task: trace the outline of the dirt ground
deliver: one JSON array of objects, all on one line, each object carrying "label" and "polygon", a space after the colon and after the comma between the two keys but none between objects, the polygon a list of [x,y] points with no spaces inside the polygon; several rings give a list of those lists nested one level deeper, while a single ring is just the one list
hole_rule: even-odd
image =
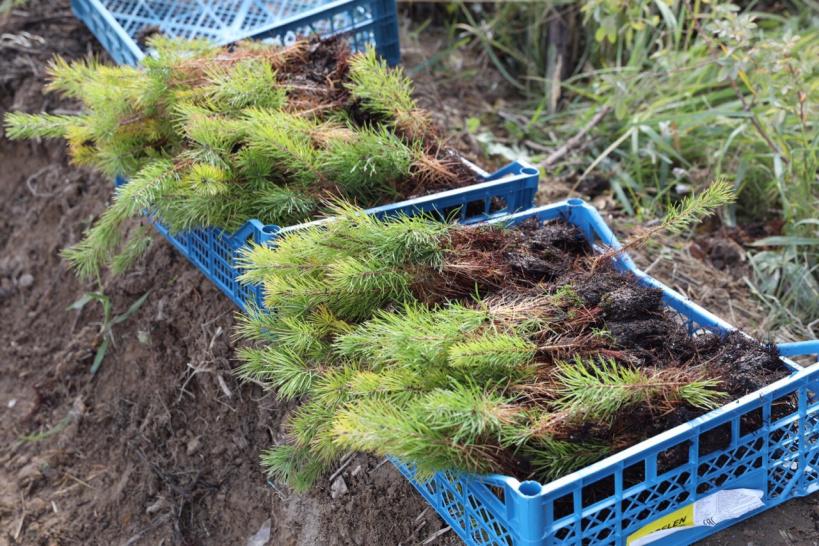
[{"label": "dirt ground", "polygon": [[[111,181],[69,166],[61,143],[14,143],[0,139],[0,218],[2,329],[0,333],[0,463],[0,544],[243,544],[269,521],[271,544],[418,544],[443,526],[391,464],[357,456],[341,475],[349,491],[333,500],[329,483],[304,496],[268,486],[258,464],[258,454],[280,436],[283,407],[258,387],[240,384],[233,378],[233,305],[165,242],[158,239],[137,270],[104,286],[117,315],[148,291],[148,300],[130,320],[115,329],[116,345],[108,352],[96,377],[89,374],[98,340],[99,306],[88,304],[80,313],[66,308],[94,286],[78,282],[60,261],[58,250],[77,241],[88,222],[102,211],[112,189]],[[42,64],[55,52],[74,58],[98,47],[82,26],[72,20],[65,1],[56,9],[44,9],[52,2],[33,2],[28,9],[30,16],[12,16],[1,32],[25,37],[11,47],[3,41],[0,110],[71,110],[74,106],[42,94]],[[443,536],[436,542],[443,545],[454,538]]]},{"label": "dirt ground", "polygon": [[[78,282],[59,259],[58,250],[77,241],[84,227],[102,211],[111,193],[111,180],[70,166],[62,145],[55,143],[13,143],[0,138],[0,445],[0,544],[147,544],[402,545],[460,543],[451,532],[438,534],[445,526],[389,463],[358,455],[340,474],[347,488],[332,495],[329,482],[301,496],[266,482],[258,464],[258,452],[281,437],[284,407],[257,386],[237,383],[233,375],[233,309],[229,301],[161,239],[157,239],[147,255],[131,273],[103,284],[117,316],[147,292],[147,300],[129,320],[114,327],[115,341],[95,376],[89,373],[99,341],[100,306],[91,302],[80,311],[66,309],[96,284]],[[72,111],[76,106],[42,93],[44,63],[56,52],[72,59],[100,49],[89,33],[71,17],[67,1],[33,0],[0,25],[0,111]],[[781,544],[816,544],[819,498],[794,501],[705,542],[710,545]],[[738,302],[738,324],[759,324],[759,310],[741,290],[741,282],[678,248],[656,263],[654,273],[685,290],[696,292],[698,275],[710,274],[717,285],[704,302],[724,312],[728,296]],[[482,101],[458,99],[467,108]]]}]

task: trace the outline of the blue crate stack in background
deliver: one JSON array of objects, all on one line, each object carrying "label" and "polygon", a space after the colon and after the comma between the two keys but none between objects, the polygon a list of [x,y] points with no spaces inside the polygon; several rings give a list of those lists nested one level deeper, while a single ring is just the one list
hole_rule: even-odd
[{"label": "blue crate stack in background", "polygon": [[72,7],[77,17],[83,21],[117,63],[136,65],[145,54],[145,39],[155,32],[172,37],[209,39],[217,44],[226,44],[245,39],[268,39],[279,44],[291,44],[299,35],[306,36],[313,34],[328,36],[345,33],[352,48],[359,50],[368,44],[375,44],[378,53],[393,66],[401,60],[395,0],[279,0],[275,1],[255,0],[72,0]]}]

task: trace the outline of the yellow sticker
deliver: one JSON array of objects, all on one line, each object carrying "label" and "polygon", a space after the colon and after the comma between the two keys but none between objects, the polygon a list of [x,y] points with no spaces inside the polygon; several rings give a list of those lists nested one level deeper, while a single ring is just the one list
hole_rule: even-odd
[{"label": "yellow sticker", "polygon": [[645,546],[678,532],[695,527],[713,527],[724,521],[736,518],[766,505],[762,499],[764,495],[762,490],[743,488],[719,490],[718,491],[645,525],[627,538],[627,546]]},{"label": "yellow sticker", "polygon": [[645,525],[627,537],[627,545],[630,546],[642,543],[641,539],[653,533],[686,527],[691,527],[695,526],[694,515],[694,502],[684,507],[655,520]]}]

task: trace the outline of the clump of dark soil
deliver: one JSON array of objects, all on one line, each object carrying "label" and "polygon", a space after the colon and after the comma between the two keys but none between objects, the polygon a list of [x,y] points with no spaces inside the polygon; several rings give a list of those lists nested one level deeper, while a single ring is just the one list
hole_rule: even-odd
[{"label": "clump of dark soil", "polygon": [[[775,347],[763,344],[738,332],[689,332],[688,321],[662,302],[662,290],[641,284],[635,276],[616,270],[610,258],[602,261],[592,252],[579,229],[560,221],[542,223],[530,220],[510,230],[483,227],[455,230],[447,242],[448,253],[442,271],[432,279],[425,279],[420,290],[427,302],[453,298],[468,300],[477,291],[483,294],[498,294],[507,301],[536,301],[547,293],[558,299],[544,305],[557,305],[540,337],[537,364],[544,381],[543,392],[548,393],[550,373],[556,363],[574,358],[611,358],[634,367],[673,373],[682,380],[705,377],[719,381],[718,390],[725,393],[727,402],[757,390],[787,375],[788,370],[779,358]],[[703,414],[706,410],[677,403],[623,410],[612,423],[583,422],[559,431],[566,439],[602,441],[617,451]]]},{"label": "clump of dark soil", "polygon": [[[279,439],[285,408],[261,388],[237,382],[233,375],[233,308],[229,301],[165,241],[158,239],[132,273],[103,283],[102,290],[111,297],[114,314],[119,314],[147,291],[148,299],[134,316],[114,328],[115,341],[96,376],[89,373],[98,345],[99,306],[90,303],[80,312],[66,309],[83,294],[101,287],[78,281],[59,258],[60,250],[78,241],[84,228],[104,210],[113,182],[70,165],[62,143],[14,143],[0,137],[0,389],[0,544],[150,544],[243,545],[269,521],[271,545],[418,544],[444,526],[391,464],[363,456],[356,457],[340,475],[348,491],[333,498],[330,482],[303,496],[268,484],[258,461],[259,452]],[[17,37],[0,43],[0,111],[75,111],[78,105],[42,93],[45,65],[55,52],[73,60],[91,52],[103,56],[91,34],[72,16],[68,1],[31,0],[0,24],[0,35]],[[451,532],[435,544],[455,544]]]},{"label": "clump of dark soil", "polygon": [[725,374],[729,393],[740,395],[755,390],[786,373],[775,349],[736,332],[720,335],[710,332],[692,338],[683,319],[662,303],[662,290],[640,284],[633,275],[616,270],[610,261],[598,263],[579,229],[561,221],[541,223],[531,219],[510,230],[487,228],[454,230],[446,243],[448,254],[441,274],[424,282],[430,285],[427,292],[447,297],[467,297],[475,291],[500,291],[507,295],[531,298],[533,289],[554,294],[569,287],[594,321],[586,326],[604,330],[610,335],[599,338],[614,349],[631,352],[624,358],[647,366],[664,367],[669,365],[697,367],[706,365]]},{"label": "clump of dark soil", "polygon": [[777,348],[773,345],[764,345],[738,332],[733,332],[721,338],[714,336],[700,336],[694,339],[698,352],[709,366],[717,366],[721,367],[727,391],[746,394],[783,376],[783,366],[778,357]]}]

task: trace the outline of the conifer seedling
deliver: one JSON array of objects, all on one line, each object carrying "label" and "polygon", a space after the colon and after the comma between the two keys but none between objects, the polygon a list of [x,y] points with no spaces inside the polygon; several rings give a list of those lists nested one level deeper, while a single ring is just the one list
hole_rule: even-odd
[{"label": "conifer seedling", "polygon": [[11,139],[65,138],[74,163],[129,180],[116,190],[112,204],[78,243],[63,253],[81,277],[97,277],[104,266],[118,273],[144,249],[142,233],[128,238],[124,223],[130,218],[149,212],[173,233],[214,226],[231,232],[252,218],[268,224],[291,225],[316,216],[327,201],[341,197],[365,207],[472,182],[456,164],[455,154],[440,145],[428,120],[412,99],[412,84],[400,70],[389,68],[371,48],[353,55],[338,37],[324,42],[299,42],[286,48],[249,42],[222,49],[203,42],[153,37],[150,45],[157,53],[145,59],[142,67],[109,66],[94,59],[70,63],[58,57],[49,66],[49,89],[80,101],[84,110],[78,115],[8,113],[5,118],[6,133]]},{"label": "conifer seedling", "polygon": [[[476,472],[507,472],[519,478],[554,479],[642,439],[659,422],[673,423],[675,414],[703,413],[740,394],[730,371],[735,359],[726,355],[716,334],[692,338],[661,304],[659,293],[614,270],[612,257],[602,258],[576,244],[580,232],[561,223],[510,228],[446,225],[421,217],[380,220],[348,206],[337,205],[331,222],[284,234],[273,248],[261,244],[243,252],[243,282],[262,284],[269,312],[253,311],[240,317],[239,334],[252,343],[240,350],[240,375],[260,382],[287,400],[298,400],[301,404],[288,423],[289,442],[272,448],[262,459],[271,476],[303,490],[345,453],[358,450],[409,462],[423,478],[441,470]],[[726,200],[721,185],[682,204],[668,224],[688,226]],[[768,366],[774,357],[761,346],[739,336],[723,346],[745,343]],[[554,274],[537,264],[538,259],[560,260],[563,255],[567,270]],[[635,432],[633,420],[640,418],[650,423]]]}]

